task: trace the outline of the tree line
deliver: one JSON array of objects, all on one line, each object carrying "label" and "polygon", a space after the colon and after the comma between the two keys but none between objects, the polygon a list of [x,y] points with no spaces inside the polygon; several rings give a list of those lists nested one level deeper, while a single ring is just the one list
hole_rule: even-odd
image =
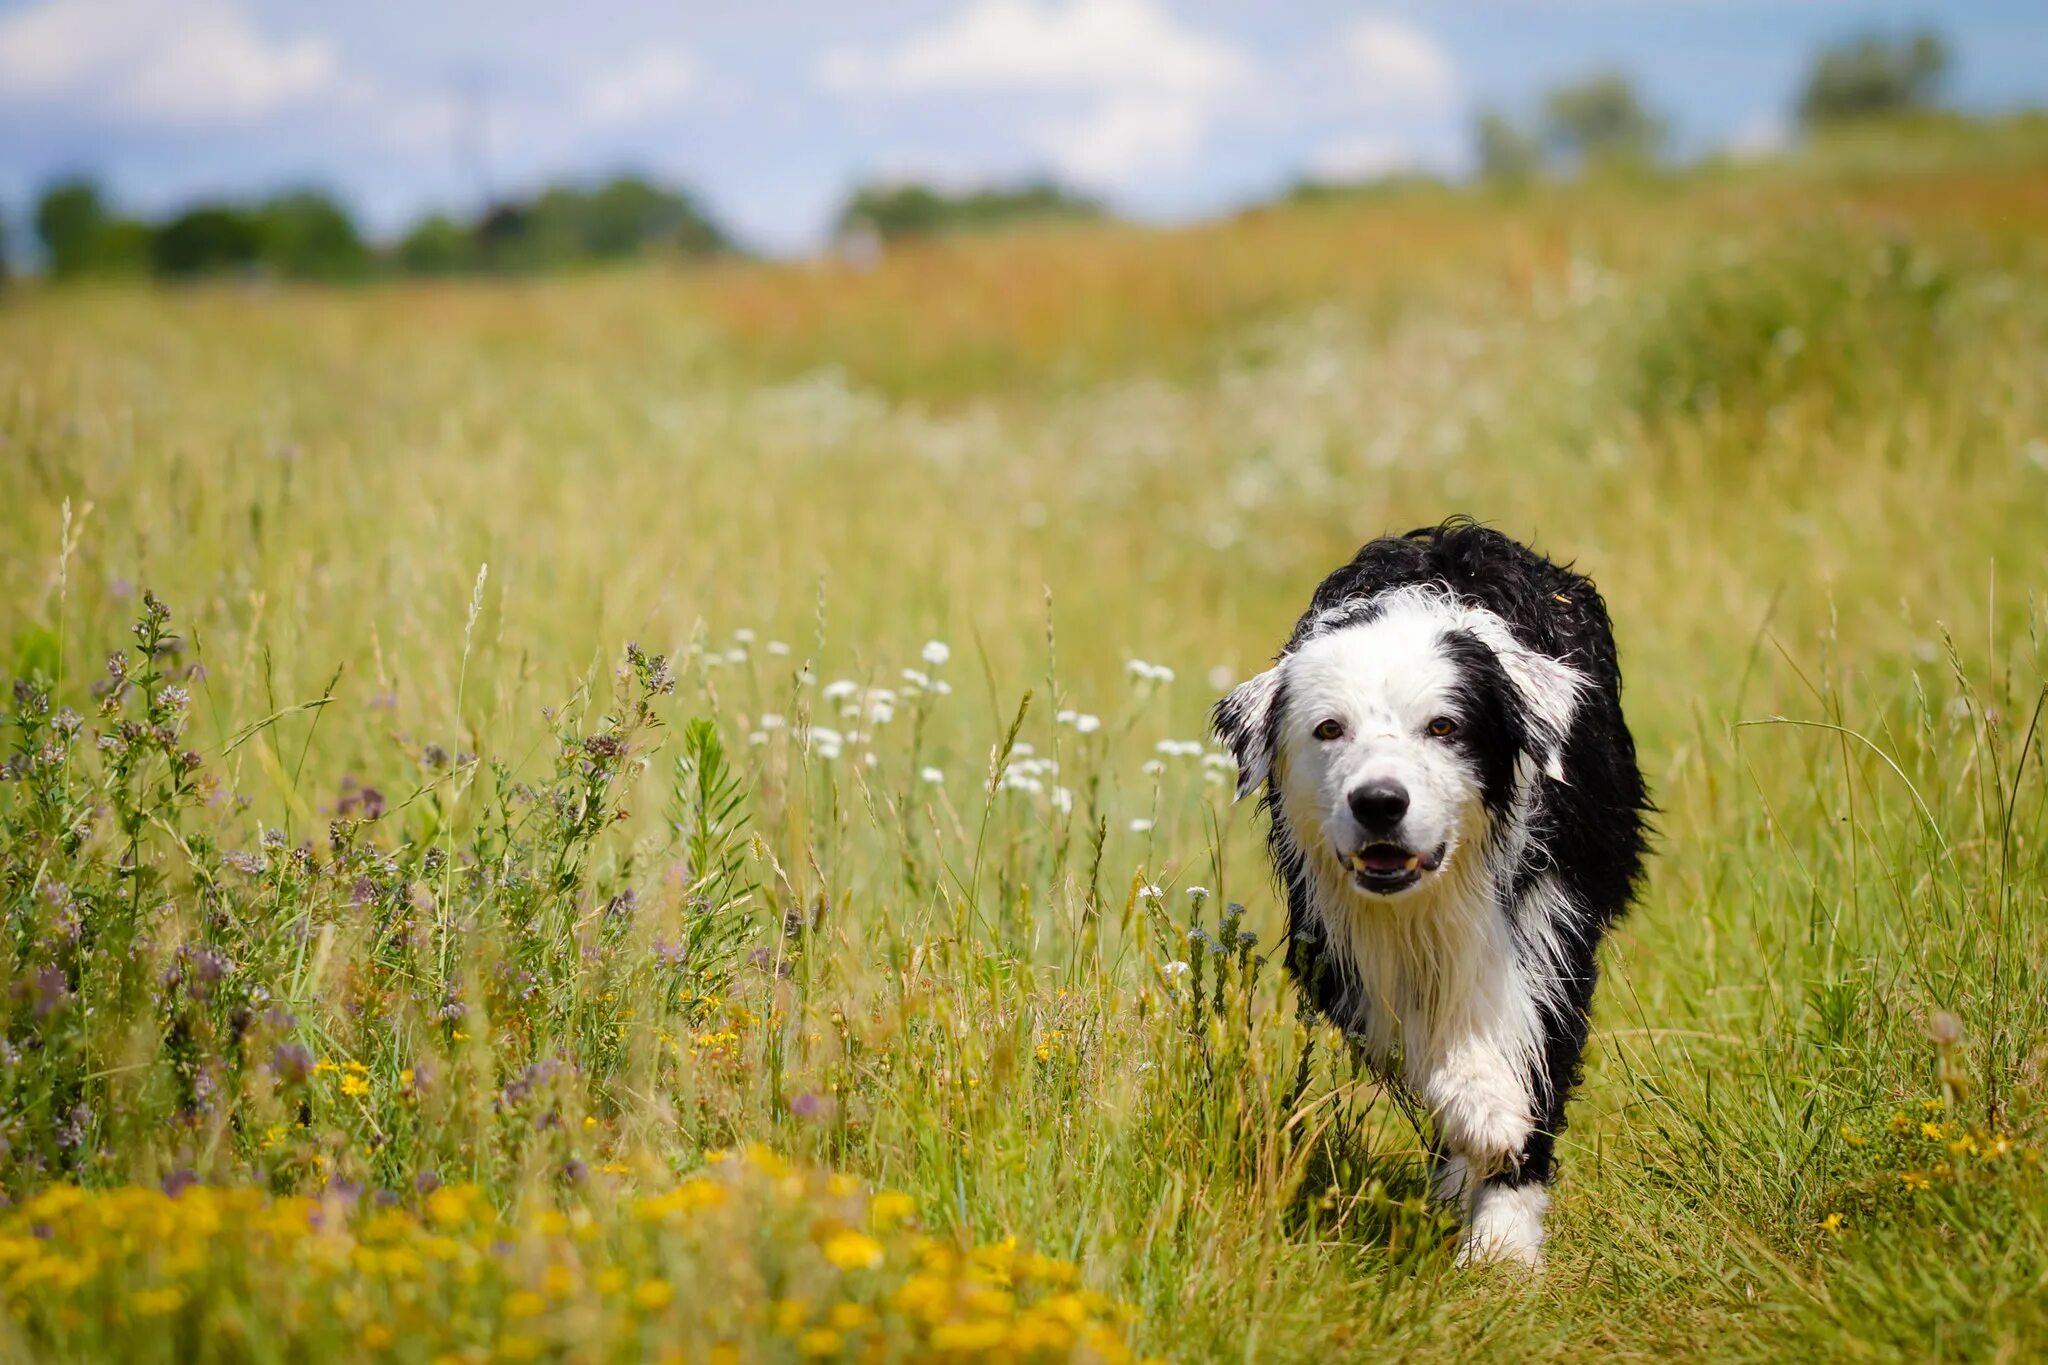
[{"label": "tree line", "polygon": [[[168,279],[240,274],[346,282],[391,274],[535,273],[628,259],[702,260],[740,250],[691,192],[627,174],[593,185],[555,185],[528,197],[505,199],[471,217],[430,214],[388,245],[371,243],[338,198],[317,189],[299,189],[254,201],[205,201],[155,221],[121,213],[91,179],[73,178],[48,186],[34,207],[33,224],[48,274],[57,279],[145,275]],[[1609,69],[1553,89],[1523,116],[1484,108],[1474,124],[1474,157],[1481,177],[1516,183],[1554,172],[1656,163],[1664,151],[1669,128],[1623,73]],[[1925,30],[1906,34],[1863,34],[1821,49],[1811,63],[1794,105],[1799,124],[1808,131],[1933,108],[1950,65],[1949,48],[1937,33]],[[1100,201],[1046,181],[952,192],[917,183],[870,184],[855,191],[837,216],[836,231],[842,243],[879,243],[942,233],[981,230],[1029,220],[1100,218],[1109,212]],[[1345,190],[1306,181],[1291,192],[1296,199]],[[0,276],[5,273],[6,242],[0,234]]]},{"label": "tree line", "polygon": [[290,279],[351,282],[382,274],[530,273],[637,257],[701,258],[734,250],[732,241],[687,192],[634,176],[621,176],[593,186],[554,185],[529,198],[504,200],[466,221],[437,213],[422,219],[391,245],[372,245],[340,200],[317,189],[295,190],[255,201],[205,201],[153,222],[117,211],[90,178],[66,179],[46,188],[32,215],[49,276],[59,279],[144,275],[168,279],[259,273]]},{"label": "tree line", "polygon": [[[1494,107],[1482,110],[1475,123],[1475,158],[1481,176],[1496,181],[1526,180],[1555,169],[1579,170],[1648,165],[1662,157],[1668,134],[1668,123],[1650,108],[1624,73],[1608,69],[1546,92],[1532,116],[1517,117]],[[1847,124],[1934,109],[1952,61],[1946,41],[1930,29],[1904,34],[1867,33],[1822,48],[1811,62],[1793,108],[1798,124],[1807,133],[1821,133]]]}]

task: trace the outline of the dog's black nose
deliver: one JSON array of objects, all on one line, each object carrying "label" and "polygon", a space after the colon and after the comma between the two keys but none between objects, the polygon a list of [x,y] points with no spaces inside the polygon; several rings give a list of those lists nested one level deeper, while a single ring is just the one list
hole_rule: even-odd
[{"label": "dog's black nose", "polygon": [[1381,780],[1366,783],[1352,790],[1348,796],[1348,803],[1355,818],[1365,829],[1376,832],[1390,832],[1401,821],[1409,806],[1409,795],[1405,787],[1394,781]]}]

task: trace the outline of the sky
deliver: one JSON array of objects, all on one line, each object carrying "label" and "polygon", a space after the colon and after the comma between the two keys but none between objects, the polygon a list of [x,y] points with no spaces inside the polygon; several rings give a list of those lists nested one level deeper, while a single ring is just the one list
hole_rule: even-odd
[{"label": "sky", "polygon": [[389,237],[426,210],[460,212],[547,181],[635,170],[690,186],[725,225],[757,249],[797,253],[819,245],[846,194],[863,180],[919,178],[959,187],[1047,175],[1104,197],[1125,213],[1165,221],[1213,214],[1309,174],[1348,179],[1412,167],[1454,173],[1469,167],[1472,114],[1484,104],[1527,110],[1549,86],[1609,65],[1628,71],[1671,124],[1679,152],[1782,145],[1801,72],[1817,45],[1863,30],[1936,24],[1955,51],[1951,101],[1982,111],[2048,103],[2048,5],[2041,0],[1945,0],[1916,5],[1828,0],[1468,0],[1356,5],[1323,0],[594,0],[342,0],[0,0],[0,208],[19,219],[40,186],[61,173],[95,174],[125,208],[153,214],[201,198],[316,184],[344,195],[372,233]]}]

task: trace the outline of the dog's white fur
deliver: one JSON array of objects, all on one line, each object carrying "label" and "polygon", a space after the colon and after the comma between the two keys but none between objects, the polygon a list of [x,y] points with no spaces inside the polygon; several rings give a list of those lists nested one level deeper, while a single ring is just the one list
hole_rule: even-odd
[{"label": "dog's white fur", "polygon": [[[1435,1181],[1438,1195],[1465,1207],[1470,1219],[1461,1259],[1506,1259],[1534,1266],[1540,1262],[1547,1191],[1479,1183],[1515,1162],[1539,1117],[1532,1079],[1543,1065],[1541,1010],[1557,993],[1562,891],[1550,877],[1537,877],[1511,914],[1505,898],[1515,870],[1543,857],[1524,824],[1531,782],[1567,780],[1560,755],[1585,679],[1560,660],[1523,650],[1499,616],[1426,589],[1390,593],[1373,619],[1312,637],[1246,687],[1288,691],[1271,752],[1276,821],[1282,822],[1300,853],[1327,942],[1349,946],[1331,957],[1348,973],[1343,985],[1363,1026],[1357,1040],[1378,1064],[1399,1076],[1432,1115],[1447,1154]],[[1551,738],[1520,762],[1518,798],[1503,817],[1487,812],[1476,774],[1454,748],[1428,735],[1431,719],[1455,710],[1456,672],[1438,644],[1453,629],[1469,631],[1495,652],[1532,722]],[[1388,896],[1361,888],[1345,860],[1368,840],[1346,798],[1364,782],[1398,780],[1410,794],[1399,842],[1409,850],[1445,849],[1441,862],[1414,885]],[[1313,730],[1327,718],[1341,722],[1343,738],[1319,741]],[[1269,774],[1244,773],[1247,791]]]}]

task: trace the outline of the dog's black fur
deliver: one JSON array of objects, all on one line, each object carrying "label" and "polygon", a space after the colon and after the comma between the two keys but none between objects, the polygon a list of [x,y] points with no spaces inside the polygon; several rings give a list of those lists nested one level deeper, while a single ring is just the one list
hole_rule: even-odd
[{"label": "dog's black fur", "polygon": [[[1537,719],[1526,712],[1491,648],[1467,634],[1445,640],[1467,689],[1466,722],[1457,738],[1481,778],[1483,800],[1497,817],[1517,798],[1521,755],[1560,748],[1565,782],[1535,776],[1525,815],[1541,864],[1523,867],[1503,898],[1511,918],[1534,876],[1554,873],[1570,904],[1562,932],[1567,979],[1554,1007],[1544,1011],[1543,1059],[1531,1089],[1538,1101],[1538,1124],[1516,1166],[1491,1178],[1512,1185],[1551,1180],[1567,1097],[1580,1080],[1596,978],[1596,948],[1609,926],[1624,913],[1639,887],[1648,846],[1650,803],[1620,702],[1622,678],[1606,605],[1591,580],[1470,519],[1460,518],[1363,545],[1353,560],[1324,578],[1282,654],[1315,635],[1371,618],[1386,592],[1405,587],[1435,585],[1504,619],[1520,646],[1569,663],[1590,681],[1564,737],[1531,733]],[[1288,968],[1308,1006],[1342,1028],[1351,1026],[1340,973],[1331,969],[1298,849],[1284,836],[1271,784],[1262,803],[1273,823],[1271,851],[1290,906]],[[1213,717],[1219,736],[1241,753],[1243,720],[1225,702]],[[1286,698],[1278,697],[1267,711],[1266,724],[1277,727]]]}]

